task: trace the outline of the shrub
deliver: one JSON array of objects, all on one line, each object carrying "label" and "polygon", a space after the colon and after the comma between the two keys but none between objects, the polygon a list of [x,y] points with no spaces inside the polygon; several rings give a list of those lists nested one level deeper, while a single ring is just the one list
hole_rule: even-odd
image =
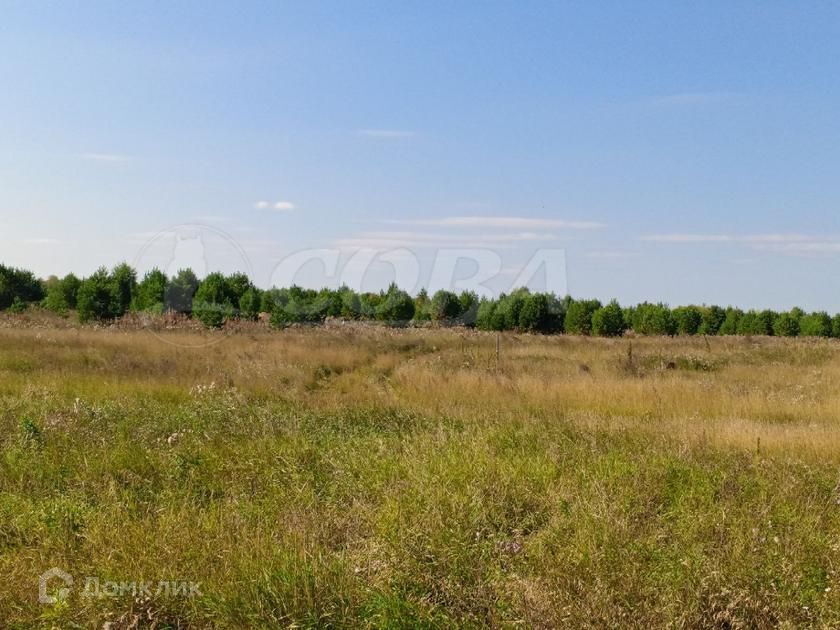
[{"label": "shrub", "polygon": [[406,323],[411,320],[414,314],[414,300],[404,291],[399,289],[396,285],[392,283],[376,308],[376,318],[393,324],[402,323]]},{"label": "shrub", "polygon": [[16,297],[20,303],[40,302],[44,297],[44,289],[40,281],[29,271],[4,266],[0,264],[0,310],[8,308],[14,303]]},{"label": "shrub", "polygon": [[622,309],[616,300],[613,300],[605,306],[594,312],[592,318],[592,334],[596,335],[609,337],[620,336],[624,333],[627,327]]},{"label": "shrub", "polygon": [[119,305],[115,293],[115,283],[106,269],[102,266],[93,274],[81,282],[78,293],[77,308],[79,320],[83,322],[94,320],[101,321],[117,317]]},{"label": "shrub", "polygon": [[734,335],[738,334],[738,325],[743,315],[743,311],[739,309],[731,307],[728,307],[725,312],[725,317],[718,331],[718,335]]},{"label": "shrub", "polygon": [[254,287],[250,287],[240,298],[239,305],[240,317],[248,320],[255,321],[259,314],[259,310],[261,299],[260,291]]},{"label": "shrub", "polygon": [[597,300],[570,300],[565,314],[564,323],[564,328],[567,333],[572,334],[587,335],[591,334],[592,328],[592,315],[601,307],[601,303]]},{"label": "shrub", "polygon": [[800,320],[800,335],[814,337],[830,337],[832,333],[832,320],[826,312],[815,312],[804,316]]},{"label": "shrub", "polygon": [[520,313],[530,292],[524,288],[519,288],[507,295],[504,294],[500,295],[494,314],[494,329],[499,330],[516,330],[519,326],[519,319]]},{"label": "shrub", "polygon": [[840,314],[836,314],[832,319],[832,337],[836,338],[840,338]]},{"label": "shrub", "polygon": [[457,295],[452,292],[444,290],[439,290],[433,296],[431,300],[429,309],[431,320],[437,322],[450,322],[456,319],[461,313],[461,305]]},{"label": "shrub", "polygon": [[340,315],[343,317],[353,319],[359,318],[361,314],[361,303],[359,295],[354,291],[343,285],[339,290],[341,302]]},{"label": "shrub", "polygon": [[124,315],[130,308],[137,286],[136,271],[126,263],[122,263],[113,268],[111,275],[114,315],[118,317]]},{"label": "shrub", "polygon": [[726,311],[722,308],[716,305],[701,308],[702,321],[697,333],[705,335],[718,335],[721,327],[726,317]]},{"label": "shrub", "polygon": [[695,306],[684,306],[673,309],[673,315],[676,325],[676,330],[679,335],[696,335],[700,329],[703,319],[701,310]]},{"label": "shrub", "polygon": [[133,304],[133,309],[139,311],[148,311],[158,313],[162,313],[165,309],[167,282],[167,278],[165,274],[157,268],[154,268],[146,273],[142,280],[138,283]]},{"label": "shrub", "polygon": [[60,280],[56,279],[48,283],[47,287],[46,296],[43,302],[44,307],[54,312],[61,314],[65,314],[68,310],[76,308],[77,304],[78,293],[81,282],[72,272]]},{"label": "shrub", "polygon": [[518,324],[519,329],[530,332],[538,332],[545,333],[550,331],[550,317],[548,296],[541,293],[535,293],[525,296],[519,313]]},{"label": "shrub", "polygon": [[495,314],[497,303],[495,300],[487,298],[482,298],[479,303],[476,315],[476,327],[481,330],[498,330],[495,326],[496,319]]},{"label": "shrub", "polygon": [[180,270],[169,282],[166,288],[165,299],[165,305],[166,309],[181,313],[192,313],[193,307],[193,300],[199,285],[199,281],[194,273],[191,269]]},{"label": "shrub", "polygon": [[415,303],[415,309],[414,320],[420,322],[431,321],[432,317],[431,314],[431,305],[428,293],[424,287],[419,292],[414,301]]},{"label": "shrub", "polygon": [[677,324],[669,308],[663,304],[653,304],[645,302],[636,307],[632,324],[633,329],[636,333],[646,335],[674,335],[677,331]]},{"label": "shrub", "polygon": [[219,327],[224,323],[225,319],[232,316],[234,311],[233,305],[230,300],[230,295],[226,279],[221,273],[211,273],[200,283],[195,293],[193,301],[193,315],[209,328]]},{"label": "shrub", "polygon": [[776,319],[774,323],[774,333],[779,336],[790,337],[794,337],[798,335],[800,330],[798,313],[793,312],[781,313]]},{"label": "shrub", "polygon": [[471,327],[475,325],[479,300],[478,295],[474,292],[465,290],[459,295],[460,311],[459,319],[463,325]]}]

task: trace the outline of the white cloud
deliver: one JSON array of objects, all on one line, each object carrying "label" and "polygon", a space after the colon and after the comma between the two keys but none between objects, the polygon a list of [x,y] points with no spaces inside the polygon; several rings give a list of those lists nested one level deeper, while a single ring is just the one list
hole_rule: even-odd
[{"label": "white cloud", "polygon": [[767,234],[738,235],[728,234],[666,234],[642,236],[639,240],[651,242],[674,243],[728,243],[745,246],[753,250],[792,255],[827,254],[840,253],[840,236],[834,235],[817,235],[765,233]]},{"label": "white cloud", "polygon": [[451,234],[386,231],[361,232],[351,237],[338,239],[334,244],[339,248],[357,248],[388,249],[400,247],[445,247],[468,248],[508,247],[515,243],[535,242],[534,243],[557,241],[557,237],[553,234],[528,232],[496,234],[456,235]]},{"label": "white cloud", "polygon": [[408,220],[390,220],[385,223],[448,227],[462,227],[467,228],[471,227],[492,228],[523,229],[543,229],[547,228],[568,229],[596,229],[606,227],[603,223],[588,221],[570,221],[566,220],[520,217],[455,216],[436,219]]},{"label": "white cloud", "polygon": [[131,159],[129,156],[117,154],[89,152],[87,153],[83,153],[78,156],[82,159],[101,162],[114,163],[120,163],[129,161]]},{"label": "white cloud", "polygon": [[361,129],[356,132],[362,136],[373,138],[396,140],[401,139],[408,139],[416,136],[415,132],[406,130],[386,129]]},{"label": "white cloud", "polygon": [[675,233],[673,234],[659,234],[642,236],[639,240],[654,242],[689,243],[716,243],[725,242],[758,243],[798,243],[825,240],[833,240],[829,237],[817,237],[799,234],[763,234],[743,235],[721,234],[705,234]]},{"label": "white cloud", "polygon": [[278,201],[272,202],[264,200],[261,200],[254,203],[254,208],[258,210],[266,210],[270,209],[281,212],[289,212],[295,209],[295,205],[289,201]]}]

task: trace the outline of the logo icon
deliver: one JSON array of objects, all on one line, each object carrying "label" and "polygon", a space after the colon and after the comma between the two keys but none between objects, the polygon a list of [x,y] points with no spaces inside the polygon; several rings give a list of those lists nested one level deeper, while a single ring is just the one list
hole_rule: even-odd
[{"label": "logo icon", "polygon": [[[68,573],[57,567],[53,567],[39,576],[39,602],[43,604],[55,604],[62,600],[66,600],[70,592],[70,588],[73,584],[73,577]],[[49,594],[48,588],[49,582],[57,579],[63,582],[64,586],[55,591],[55,595]]]}]

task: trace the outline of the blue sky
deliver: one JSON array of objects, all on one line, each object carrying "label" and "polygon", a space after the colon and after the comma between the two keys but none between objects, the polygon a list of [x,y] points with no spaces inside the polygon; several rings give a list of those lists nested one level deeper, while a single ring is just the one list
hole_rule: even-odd
[{"label": "blue sky", "polygon": [[[385,252],[404,247],[415,253],[426,285],[435,251],[442,248],[485,248],[497,253],[508,282],[538,249],[564,250],[568,291],[577,296],[640,300],[840,309],[840,4],[813,2],[407,2],[123,3],[2,3],[0,43],[0,260],[45,274],[83,273],[124,260],[149,266],[148,243],[177,224],[201,224],[231,244],[259,285],[269,285],[281,260],[307,247],[340,252],[342,262],[359,247]],[[394,274],[381,263],[366,280],[384,285]],[[297,279],[319,285],[319,270],[311,265]],[[237,265],[219,252],[217,266]]]}]

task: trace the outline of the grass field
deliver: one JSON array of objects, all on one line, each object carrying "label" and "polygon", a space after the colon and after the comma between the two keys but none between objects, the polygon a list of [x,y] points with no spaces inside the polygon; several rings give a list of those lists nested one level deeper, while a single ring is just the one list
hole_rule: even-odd
[{"label": "grass field", "polygon": [[[131,331],[9,326],[0,329],[0,613],[1,627],[193,627],[363,626],[683,627],[840,627],[840,345],[834,341],[745,338],[606,339],[503,335],[496,355],[496,336],[459,330],[395,330],[355,327],[224,333]],[[105,582],[196,582],[198,592],[110,593],[93,598],[83,589],[89,577]],[[74,586],[54,604],[38,603],[38,576],[53,566],[73,574]]]}]

